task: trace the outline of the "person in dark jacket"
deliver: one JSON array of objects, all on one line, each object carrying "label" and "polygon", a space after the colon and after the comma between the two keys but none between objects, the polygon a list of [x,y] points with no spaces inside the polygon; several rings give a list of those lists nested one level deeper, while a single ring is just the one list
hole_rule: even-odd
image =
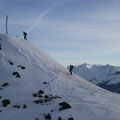
[{"label": "person in dark jacket", "polygon": [[70,65],[69,67],[69,71],[71,74],[72,76],[73,65]]},{"label": "person in dark jacket", "polygon": [[27,33],[23,31],[24,39],[25,40],[27,40]]}]

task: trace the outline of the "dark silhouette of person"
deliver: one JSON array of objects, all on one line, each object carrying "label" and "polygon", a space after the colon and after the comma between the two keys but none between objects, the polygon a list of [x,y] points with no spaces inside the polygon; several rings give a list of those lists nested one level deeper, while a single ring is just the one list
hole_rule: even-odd
[{"label": "dark silhouette of person", "polygon": [[69,71],[71,74],[72,76],[73,65],[70,65],[69,67]]},{"label": "dark silhouette of person", "polygon": [[24,39],[25,40],[27,40],[27,33],[23,31]]}]

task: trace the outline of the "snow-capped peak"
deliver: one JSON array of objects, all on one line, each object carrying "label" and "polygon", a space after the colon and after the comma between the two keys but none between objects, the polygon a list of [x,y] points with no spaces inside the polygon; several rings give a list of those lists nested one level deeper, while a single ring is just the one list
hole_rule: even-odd
[{"label": "snow-capped peak", "polygon": [[[73,72],[77,74],[79,76],[95,84],[107,89],[107,90],[111,90],[109,91],[120,93],[120,90],[118,90],[120,82],[120,67],[116,66],[108,65],[110,64],[104,65],[95,65],[84,64],[74,67]],[[92,67],[88,67],[88,65],[90,66]]]}]

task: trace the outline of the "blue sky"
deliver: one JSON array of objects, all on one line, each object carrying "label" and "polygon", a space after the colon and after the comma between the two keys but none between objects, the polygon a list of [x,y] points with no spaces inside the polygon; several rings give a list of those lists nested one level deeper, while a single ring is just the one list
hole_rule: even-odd
[{"label": "blue sky", "polygon": [[120,0],[1,0],[0,7],[0,33],[5,33],[5,19],[6,15],[9,15],[9,34],[16,35],[23,38],[22,31],[29,31],[28,40],[35,44],[47,52],[55,59],[64,66],[66,66],[70,64],[77,65],[84,63],[97,64],[105,64],[120,65],[120,6]]}]

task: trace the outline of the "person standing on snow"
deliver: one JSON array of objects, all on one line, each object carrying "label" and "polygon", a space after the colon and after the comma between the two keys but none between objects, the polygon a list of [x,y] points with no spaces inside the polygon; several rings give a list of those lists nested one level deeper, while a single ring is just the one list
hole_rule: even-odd
[{"label": "person standing on snow", "polygon": [[25,40],[27,40],[27,33],[23,31],[24,39]]},{"label": "person standing on snow", "polygon": [[69,71],[71,74],[72,76],[73,65],[70,65],[69,67]]}]

